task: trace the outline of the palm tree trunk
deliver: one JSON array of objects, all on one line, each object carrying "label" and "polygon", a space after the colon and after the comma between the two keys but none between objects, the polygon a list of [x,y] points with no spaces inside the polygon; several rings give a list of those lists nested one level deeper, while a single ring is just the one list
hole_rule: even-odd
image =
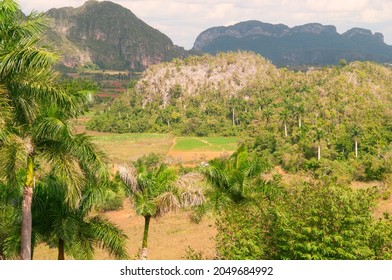
[{"label": "palm tree trunk", "polygon": [[232,111],[232,125],[235,126],[235,110],[233,106]]},{"label": "palm tree trunk", "polygon": [[318,148],[318,152],[317,159],[320,160],[321,158],[321,146],[319,143]]},{"label": "palm tree trunk", "polygon": [[26,179],[23,191],[22,210],[21,235],[21,247],[20,258],[23,260],[31,260],[32,255],[31,248],[32,224],[32,201],[34,181],[34,158],[30,155],[27,160],[27,170]]},{"label": "palm tree trunk", "polygon": [[64,244],[65,244],[63,239],[60,238],[58,241],[58,260],[65,260],[64,248]]},{"label": "palm tree trunk", "polygon": [[284,122],[284,134],[286,138],[288,137],[288,133],[287,126],[286,122]]},{"label": "palm tree trunk", "polygon": [[148,216],[144,216],[145,220],[144,231],[142,244],[141,255],[141,259],[143,260],[147,259],[147,257],[148,235],[149,227],[151,216],[147,215]]}]

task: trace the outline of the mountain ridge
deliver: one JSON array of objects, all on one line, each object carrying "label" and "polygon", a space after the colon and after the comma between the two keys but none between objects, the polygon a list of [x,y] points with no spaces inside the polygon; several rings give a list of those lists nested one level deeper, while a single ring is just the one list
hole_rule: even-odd
[{"label": "mountain ridge", "polygon": [[50,27],[47,33],[48,40],[62,53],[62,64],[69,68],[76,68],[87,64],[94,64],[103,70],[142,71],[152,65],[178,58],[183,58],[195,54],[224,52],[241,50],[254,52],[263,56],[277,66],[293,66],[312,65],[317,66],[338,64],[342,59],[349,62],[357,60],[362,61],[368,60],[384,63],[392,63],[392,46],[385,44],[383,34],[366,29],[355,27],[341,34],[338,33],[335,26],[312,23],[291,27],[284,24],[276,24],[266,23],[256,20],[245,21],[229,26],[212,27],[199,34],[191,50],[186,50],[182,47],[176,46],[169,37],[158,30],[146,24],[131,11],[118,4],[108,1],[101,1],[89,0],[79,7],[75,8],[71,7],[53,8],[46,12],[51,21]]},{"label": "mountain ridge", "polygon": [[227,27],[222,26],[209,28],[198,35],[194,43],[193,50],[201,51],[211,53],[240,50],[253,51],[262,55],[271,60],[277,66],[313,64],[320,65],[337,64],[342,58],[348,61],[361,60],[359,61],[372,60],[377,62],[388,63],[392,62],[392,46],[385,44],[383,34],[366,29],[355,27],[341,34],[338,33],[335,26],[331,25],[323,25],[319,23],[309,23],[302,25],[292,27],[282,24],[271,24],[255,20],[241,22]]}]

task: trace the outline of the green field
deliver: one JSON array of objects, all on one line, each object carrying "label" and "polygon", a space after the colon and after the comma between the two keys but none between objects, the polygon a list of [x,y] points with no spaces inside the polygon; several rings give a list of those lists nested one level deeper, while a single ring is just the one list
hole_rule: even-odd
[{"label": "green field", "polygon": [[238,138],[232,137],[177,137],[175,145],[172,148],[173,151],[209,151],[213,152],[226,151],[231,151],[235,150],[237,146]]}]

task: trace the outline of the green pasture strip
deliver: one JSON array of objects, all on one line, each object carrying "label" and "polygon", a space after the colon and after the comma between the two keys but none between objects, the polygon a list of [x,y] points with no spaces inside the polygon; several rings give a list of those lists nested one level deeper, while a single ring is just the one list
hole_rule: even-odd
[{"label": "green pasture strip", "polygon": [[179,137],[176,139],[176,143],[174,147],[173,146],[173,150],[180,151],[185,151],[200,150],[205,150],[205,148],[209,146],[208,144],[204,143],[199,139],[195,137]]},{"label": "green pasture strip", "polygon": [[203,137],[202,139],[215,146],[218,146],[226,150],[235,150],[237,147],[237,143],[239,139],[235,137]]},{"label": "green pasture strip", "polygon": [[231,151],[236,149],[238,139],[231,137],[204,137],[200,138],[196,137],[178,137],[176,140],[176,144],[173,148],[174,151],[193,151],[197,150],[204,151]]},{"label": "green pasture strip", "polygon": [[169,134],[151,133],[133,133],[115,134],[116,133],[109,135],[105,135],[93,136],[93,140],[97,142],[112,142],[133,141],[147,141],[152,139],[156,139],[167,140],[173,138],[173,136]]}]

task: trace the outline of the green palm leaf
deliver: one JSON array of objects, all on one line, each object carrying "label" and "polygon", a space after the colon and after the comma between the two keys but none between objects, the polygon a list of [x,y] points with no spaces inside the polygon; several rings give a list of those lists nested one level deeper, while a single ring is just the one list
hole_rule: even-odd
[{"label": "green palm leaf", "polygon": [[125,249],[125,245],[126,235],[120,230],[112,223],[105,218],[98,216],[96,216],[88,220],[89,226],[94,236],[95,240],[98,240],[98,245],[99,245],[117,258],[120,259],[125,259],[129,257]]}]

